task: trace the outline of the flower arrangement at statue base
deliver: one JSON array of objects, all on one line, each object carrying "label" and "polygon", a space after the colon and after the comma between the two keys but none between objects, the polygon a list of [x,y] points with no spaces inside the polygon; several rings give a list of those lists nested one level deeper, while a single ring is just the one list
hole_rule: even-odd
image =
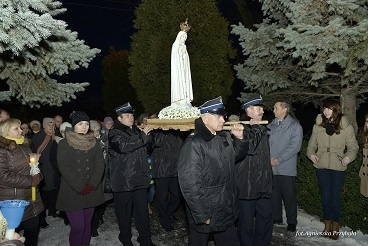
[{"label": "flower arrangement at statue base", "polygon": [[196,118],[200,117],[200,112],[198,108],[196,107],[184,107],[172,106],[173,105],[166,107],[160,111],[158,115],[159,119],[189,119]]},{"label": "flower arrangement at statue base", "polygon": [[198,108],[190,106],[190,107],[179,107],[175,105],[171,105],[161,110],[158,115],[159,119],[148,119],[146,123],[155,129],[169,130],[174,129],[172,130],[188,131],[194,129],[194,121],[200,116],[200,112]]}]

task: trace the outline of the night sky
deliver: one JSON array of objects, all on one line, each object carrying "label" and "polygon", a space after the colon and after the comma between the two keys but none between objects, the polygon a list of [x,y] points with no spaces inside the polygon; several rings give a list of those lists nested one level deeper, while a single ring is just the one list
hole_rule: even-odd
[{"label": "night sky", "polygon": [[[84,40],[86,44],[93,48],[97,48],[101,49],[101,53],[91,62],[88,69],[82,68],[72,71],[67,75],[63,76],[62,80],[66,82],[82,82],[87,81],[92,84],[83,92],[77,94],[78,98],[71,103],[64,103],[62,109],[56,108],[56,110],[69,112],[76,109],[83,110],[97,118],[104,117],[102,109],[102,97],[101,86],[103,83],[103,78],[101,73],[102,67],[102,60],[108,54],[109,46],[119,50],[130,49],[130,37],[135,31],[133,27],[134,11],[142,0],[62,0],[63,7],[68,9],[65,13],[55,18],[66,21],[70,30],[78,32],[78,38]],[[232,0],[219,1],[219,7],[231,24],[238,23],[241,19]],[[233,90],[239,96],[244,86],[242,81],[237,81]],[[54,111],[56,107],[53,107],[48,111]],[[234,40],[235,45],[237,40]],[[95,109],[92,112],[91,108]]]},{"label": "night sky", "polygon": [[85,44],[93,48],[97,48],[102,51],[93,59],[88,68],[81,68],[70,71],[68,75],[62,76],[59,80],[65,82],[90,82],[90,86],[86,88],[86,92],[81,92],[77,94],[77,99],[69,103],[63,103],[63,107],[45,107],[46,114],[52,114],[56,111],[65,116],[74,110],[81,110],[85,111],[93,118],[103,119],[104,115],[102,108],[102,94],[101,87],[103,83],[102,70],[102,60],[108,53],[110,46],[118,50],[130,49],[130,37],[133,33],[134,10],[140,2],[140,0],[62,0],[62,8],[68,9],[65,13],[55,17],[55,18],[63,20],[68,24],[68,29],[78,33],[78,39],[84,40]]},{"label": "night sky", "polygon": [[[133,32],[134,9],[138,6],[139,0],[125,0],[121,1],[113,0],[90,0],[86,1],[74,0],[62,0],[62,7],[67,8],[66,12],[58,17],[68,23],[68,29],[78,32],[78,38],[84,40],[86,44],[93,48],[97,48],[101,50],[101,53],[97,55],[95,59],[90,63],[90,67],[87,72],[83,72],[83,79],[89,81],[96,81],[96,72],[100,73],[102,67],[101,64],[103,57],[108,54],[109,47],[113,47],[117,49],[128,49],[130,46],[130,36]],[[102,76],[98,78],[102,80]]]},{"label": "night sky", "polygon": [[[102,97],[101,86],[103,82],[103,78],[101,73],[102,67],[102,60],[108,53],[109,47],[113,47],[118,50],[130,49],[130,37],[135,31],[133,27],[134,11],[142,0],[61,0],[63,8],[68,9],[65,13],[54,18],[66,21],[69,30],[78,32],[78,38],[84,40],[86,44],[92,48],[99,48],[101,51],[89,65],[88,69],[82,68],[72,71],[67,75],[62,76],[58,81],[67,82],[83,82],[87,81],[92,84],[83,92],[77,93],[77,99],[69,103],[63,103],[63,107],[42,107],[42,110],[25,108],[19,112],[15,109],[17,102],[4,107],[10,111],[15,117],[22,118],[16,114],[22,115],[24,121],[36,119],[40,120],[45,116],[51,116],[57,113],[62,115],[66,121],[69,120],[68,115],[74,110],[82,110],[87,112],[92,119],[102,119],[106,116],[102,108]],[[219,2],[219,7],[224,16],[232,24],[237,24],[241,19],[237,9],[232,0],[223,0]],[[298,119],[302,114],[301,118],[311,116],[315,117],[317,111],[308,107],[299,109],[307,114],[296,112]],[[260,6],[257,1],[245,0],[247,3],[252,2],[252,13],[254,19],[260,21],[258,14]],[[234,94],[238,94],[243,88],[243,81],[236,81],[233,90]],[[236,49],[237,39],[231,36]],[[367,106],[364,105],[360,111],[366,111]],[[239,58],[244,60],[240,51]],[[307,119],[299,119],[303,121]]]}]

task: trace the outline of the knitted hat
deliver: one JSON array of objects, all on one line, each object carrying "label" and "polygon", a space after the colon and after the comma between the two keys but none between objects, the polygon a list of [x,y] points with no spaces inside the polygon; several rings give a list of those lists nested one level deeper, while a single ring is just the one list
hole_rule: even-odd
[{"label": "knitted hat", "polygon": [[104,126],[107,122],[109,122],[113,123],[114,122],[112,118],[110,117],[105,117],[103,121]]},{"label": "knitted hat", "polygon": [[48,123],[51,123],[49,122],[55,123],[54,119],[53,118],[45,117],[43,120],[43,124],[42,125],[44,129]]},{"label": "knitted hat", "polygon": [[34,124],[37,124],[41,129],[41,123],[39,121],[35,120],[31,121],[30,124],[31,128]]},{"label": "knitted hat", "polygon": [[65,122],[61,124],[60,127],[60,132],[65,132],[65,130],[67,127],[72,128],[72,126],[69,122]]},{"label": "knitted hat", "polygon": [[75,125],[82,121],[86,121],[88,122],[90,121],[89,117],[85,112],[79,111],[76,111],[72,112],[70,116],[71,120],[72,127],[74,128]]},{"label": "knitted hat", "polygon": [[228,117],[228,121],[239,121],[239,116],[233,114]]},{"label": "knitted hat", "polygon": [[101,125],[95,120],[91,120],[90,123],[90,128],[91,130],[100,129],[101,127]]}]

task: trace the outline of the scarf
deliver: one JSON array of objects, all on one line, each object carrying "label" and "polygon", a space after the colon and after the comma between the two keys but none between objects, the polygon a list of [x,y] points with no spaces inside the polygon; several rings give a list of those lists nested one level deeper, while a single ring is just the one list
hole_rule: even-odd
[{"label": "scarf", "polygon": [[24,136],[21,136],[21,138],[14,138],[7,136],[4,138],[15,141],[17,145],[23,144],[25,140]]},{"label": "scarf", "polygon": [[330,123],[326,123],[324,127],[325,127],[326,131],[326,133],[330,136],[332,136],[335,132],[335,130],[332,124]]},{"label": "scarf", "polygon": [[55,138],[55,135],[51,134],[53,135],[47,135],[47,133],[43,141],[37,150],[37,154],[41,154],[44,149],[45,149],[51,139],[52,142]]},{"label": "scarf", "polygon": [[80,134],[73,131],[69,131],[64,134],[66,135],[65,137],[69,145],[75,149],[83,151],[87,151],[91,149],[95,146],[96,142],[96,138],[95,138],[93,133],[91,132],[90,132],[86,134]]}]

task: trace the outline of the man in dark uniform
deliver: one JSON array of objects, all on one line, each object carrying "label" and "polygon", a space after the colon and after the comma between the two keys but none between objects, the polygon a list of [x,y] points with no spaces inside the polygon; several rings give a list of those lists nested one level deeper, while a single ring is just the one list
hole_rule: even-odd
[{"label": "man in dark uniform", "polygon": [[109,138],[109,171],[108,175],[111,188],[114,196],[115,210],[117,216],[120,233],[119,234],[119,240],[126,246],[132,246],[131,237],[132,212],[134,216],[136,227],[138,231],[139,235],[137,239],[140,245],[150,246],[154,245],[151,238],[150,223],[147,204],[147,190],[150,181],[146,147],[151,140],[150,134],[151,129],[148,125],[142,130],[138,129],[134,122],[134,111],[129,102],[115,109],[118,117],[114,124],[114,128],[109,131],[108,140]]},{"label": "man in dark uniform", "polygon": [[169,232],[174,229],[172,225],[177,219],[173,214],[179,207],[182,199],[177,176],[177,161],[181,146],[183,141],[179,134],[180,132],[173,130],[167,131],[155,131],[153,135],[154,148],[151,155],[152,173],[155,183],[155,189],[158,205],[159,220],[162,228]]},{"label": "man in dark uniform", "polygon": [[258,246],[268,246],[272,240],[273,218],[273,207],[271,199],[273,174],[272,171],[267,127],[259,124],[263,116],[263,101],[260,95],[256,95],[249,100],[245,102],[242,106],[250,120],[250,126],[245,128],[244,133],[244,137],[249,141],[249,148],[245,150],[247,154],[246,158],[236,165],[236,179],[240,194],[240,211],[238,223],[238,232],[241,245]]},{"label": "man in dark uniform", "polygon": [[208,101],[200,107],[201,117],[195,121],[195,130],[189,136],[184,143],[179,154],[178,165],[178,175],[180,187],[187,206],[187,214],[189,225],[189,236],[188,245],[193,246],[203,246],[207,245],[208,239],[212,232],[217,246],[239,245],[239,242],[236,229],[234,224],[239,212],[238,203],[238,194],[235,181],[235,160],[243,158],[246,154],[243,150],[247,148],[247,142],[243,140],[243,131],[241,125],[234,125],[231,132],[235,137],[232,139],[230,133],[222,131],[225,120],[224,117],[226,114],[225,108],[220,97]]}]

